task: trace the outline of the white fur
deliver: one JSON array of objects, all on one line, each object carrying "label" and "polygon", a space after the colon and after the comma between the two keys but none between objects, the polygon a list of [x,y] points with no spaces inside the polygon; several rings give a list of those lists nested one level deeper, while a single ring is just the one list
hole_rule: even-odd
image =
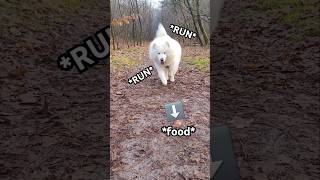
[{"label": "white fur", "polygon": [[[161,23],[160,23],[157,30],[155,39],[150,43],[149,50],[149,55],[151,60],[153,61],[158,73],[158,75],[163,85],[167,85],[167,81],[169,80],[172,82],[176,81],[175,80],[175,75],[178,70],[181,58],[181,52],[182,52],[180,44],[175,40],[170,37],[166,32],[165,29]],[[163,61],[163,63],[161,63],[161,58]]]}]

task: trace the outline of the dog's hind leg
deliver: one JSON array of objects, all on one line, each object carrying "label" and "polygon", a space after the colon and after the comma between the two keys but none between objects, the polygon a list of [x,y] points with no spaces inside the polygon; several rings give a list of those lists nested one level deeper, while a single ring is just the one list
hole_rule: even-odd
[{"label": "dog's hind leg", "polygon": [[169,80],[169,68],[166,68],[164,69],[165,73],[166,79]]},{"label": "dog's hind leg", "polygon": [[179,64],[175,64],[175,65],[169,67],[169,79],[172,83],[173,82],[175,81],[174,75],[175,77],[175,75],[178,70]]}]

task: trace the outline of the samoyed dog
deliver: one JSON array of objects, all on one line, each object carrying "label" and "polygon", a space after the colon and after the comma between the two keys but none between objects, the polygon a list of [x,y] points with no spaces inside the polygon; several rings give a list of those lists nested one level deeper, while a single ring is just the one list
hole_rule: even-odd
[{"label": "samoyed dog", "polygon": [[175,75],[178,70],[181,58],[182,49],[179,43],[168,35],[165,29],[161,23],[160,23],[157,30],[155,39],[152,41],[149,47],[149,55],[151,60],[153,61],[159,77],[163,85],[167,85],[168,80],[169,81],[174,82],[175,80]]}]

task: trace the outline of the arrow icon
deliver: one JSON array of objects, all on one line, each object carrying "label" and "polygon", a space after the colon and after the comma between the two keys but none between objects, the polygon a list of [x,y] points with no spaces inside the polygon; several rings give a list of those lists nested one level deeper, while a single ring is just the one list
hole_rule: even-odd
[{"label": "arrow icon", "polygon": [[174,121],[178,119],[185,119],[185,115],[183,109],[183,105],[181,101],[178,101],[176,102],[165,104],[165,109],[167,120],[170,122]]},{"label": "arrow icon", "polygon": [[176,112],[176,108],[175,105],[172,105],[172,112],[171,116],[174,116],[172,117],[177,118],[180,112]]}]

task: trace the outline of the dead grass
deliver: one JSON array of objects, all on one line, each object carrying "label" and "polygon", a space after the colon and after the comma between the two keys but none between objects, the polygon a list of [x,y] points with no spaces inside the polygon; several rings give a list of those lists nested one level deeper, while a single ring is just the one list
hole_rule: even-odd
[{"label": "dead grass", "polygon": [[114,69],[120,70],[121,69],[131,68],[139,65],[143,63],[143,59],[147,54],[148,52],[146,47],[144,46],[134,46],[136,47],[125,48],[117,50],[111,50],[111,59],[110,57],[111,63],[111,68]]},{"label": "dead grass", "polygon": [[193,67],[202,72],[209,72],[210,62],[210,60],[208,56],[196,56],[192,57],[188,56],[188,57],[183,58],[183,62],[184,60],[187,64],[189,66]]},{"label": "dead grass", "polygon": [[[111,53],[111,65],[112,69],[116,69],[118,70],[120,69],[131,68],[142,64],[144,60],[148,58],[148,48],[147,44],[143,46],[138,46],[116,50],[112,50]],[[209,58],[209,48],[196,46],[186,46],[181,49],[183,49],[182,58],[182,62],[185,62],[189,68],[194,68],[202,72],[209,72],[210,61]]]},{"label": "dead grass", "polygon": [[139,63],[125,54],[120,54],[118,55],[111,55],[111,68],[116,69],[124,67],[130,67],[138,65]]},{"label": "dead grass", "polygon": [[320,34],[320,23],[318,15],[320,14],[318,12],[319,8],[316,0],[308,0],[304,1],[300,0],[258,0],[259,4],[255,7],[248,8],[241,11],[240,16],[243,21],[254,21],[258,14],[264,13],[269,16],[274,17],[279,16],[277,21],[281,24],[294,26],[301,31],[299,33],[295,33],[289,36],[289,40],[294,41],[302,41],[305,36],[316,36]]},{"label": "dead grass", "polygon": [[209,48],[205,47],[195,46],[185,46],[187,47],[183,47],[183,50],[182,61],[186,63],[189,68],[194,68],[200,71],[200,72],[207,73],[209,72],[210,62],[210,57]]}]

